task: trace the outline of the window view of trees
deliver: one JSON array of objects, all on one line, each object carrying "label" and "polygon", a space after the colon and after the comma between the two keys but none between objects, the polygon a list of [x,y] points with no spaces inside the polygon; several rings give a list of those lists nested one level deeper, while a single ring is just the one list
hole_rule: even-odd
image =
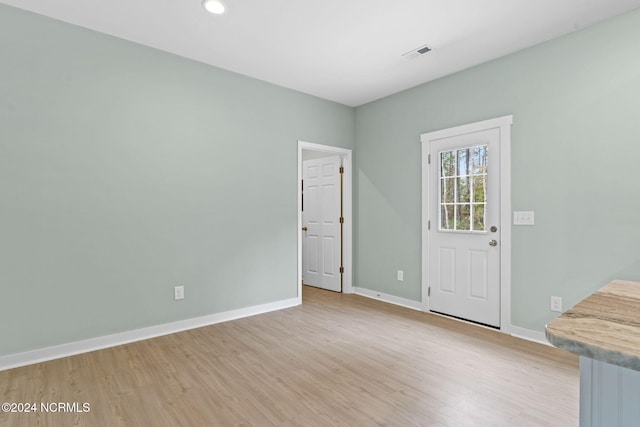
[{"label": "window view of trees", "polygon": [[440,230],[485,231],[486,205],[487,164],[488,148],[486,144],[467,148],[441,152],[440,157]]}]

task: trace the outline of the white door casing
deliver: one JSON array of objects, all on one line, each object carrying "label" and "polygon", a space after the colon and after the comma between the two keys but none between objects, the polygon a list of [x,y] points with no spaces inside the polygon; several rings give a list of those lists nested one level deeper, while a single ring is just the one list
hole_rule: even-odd
[{"label": "white door casing", "polygon": [[510,323],[510,180],[509,157],[511,115],[500,118],[421,135],[423,150],[423,302],[425,309],[500,328],[506,333]]},{"label": "white door casing", "polygon": [[341,278],[340,274],[341,254],[341,231],[340,227],[341,201],[340,174],[341,160],[338,155],[303,161],[303,204],[302,220],[303,258],[302,262],[303,272],[302,278],[305,284],[334,291],[341,292]]}]

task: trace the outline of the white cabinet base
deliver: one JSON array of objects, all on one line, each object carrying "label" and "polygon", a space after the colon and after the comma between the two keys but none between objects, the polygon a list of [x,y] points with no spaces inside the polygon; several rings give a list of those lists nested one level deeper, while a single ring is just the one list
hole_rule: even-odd
[{"label": "white cabinet base", "polygon": [[640,372],[626,368],[595,360],[584,356],[580,356],[580,427],[640,427]]}]

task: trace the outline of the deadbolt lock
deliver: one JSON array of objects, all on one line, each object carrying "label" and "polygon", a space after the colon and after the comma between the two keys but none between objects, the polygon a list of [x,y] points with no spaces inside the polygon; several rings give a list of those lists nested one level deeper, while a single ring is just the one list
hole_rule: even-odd
[{"label": "deadbolt lock", "polygon": [[490,231],[495,233],[496,231],[497,233],[497,227],[495,226],[491,226],[490,229]]}]

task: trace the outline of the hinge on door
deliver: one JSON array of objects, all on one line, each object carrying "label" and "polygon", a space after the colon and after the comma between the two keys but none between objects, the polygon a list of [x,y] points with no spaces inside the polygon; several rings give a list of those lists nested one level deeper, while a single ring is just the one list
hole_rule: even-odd
[{"label": "hinge on door", "polygon": [[342,275],[344,272],[344,268],[342,265],[339,269],[339,271]]},{"label": "hinge on door", "polygon": [[301,180],[301,190],[303,193],[304,189],[304,180]]},{"label": "hinge on door", "polygon": [[431,156],[432,155],[428,154],[428,164],[431,164]]},{"label": "hinge on door", "polygon": [[343,174],[344,172],[344,167],[342,166],[340,166],[339,171],[340,174]]},{"label": "hinge on door", "polygon": [[339,220],[339,221],[342,225],[344,222],[344,217],[340,217]]},{"label": "hinge on door", "polygon": [[428,230],[430,230],[430,220],[428,220]]},{"label": "hinge on door", "polygon": [[430,297],[430,287],[428,287],[428,297]]}]

